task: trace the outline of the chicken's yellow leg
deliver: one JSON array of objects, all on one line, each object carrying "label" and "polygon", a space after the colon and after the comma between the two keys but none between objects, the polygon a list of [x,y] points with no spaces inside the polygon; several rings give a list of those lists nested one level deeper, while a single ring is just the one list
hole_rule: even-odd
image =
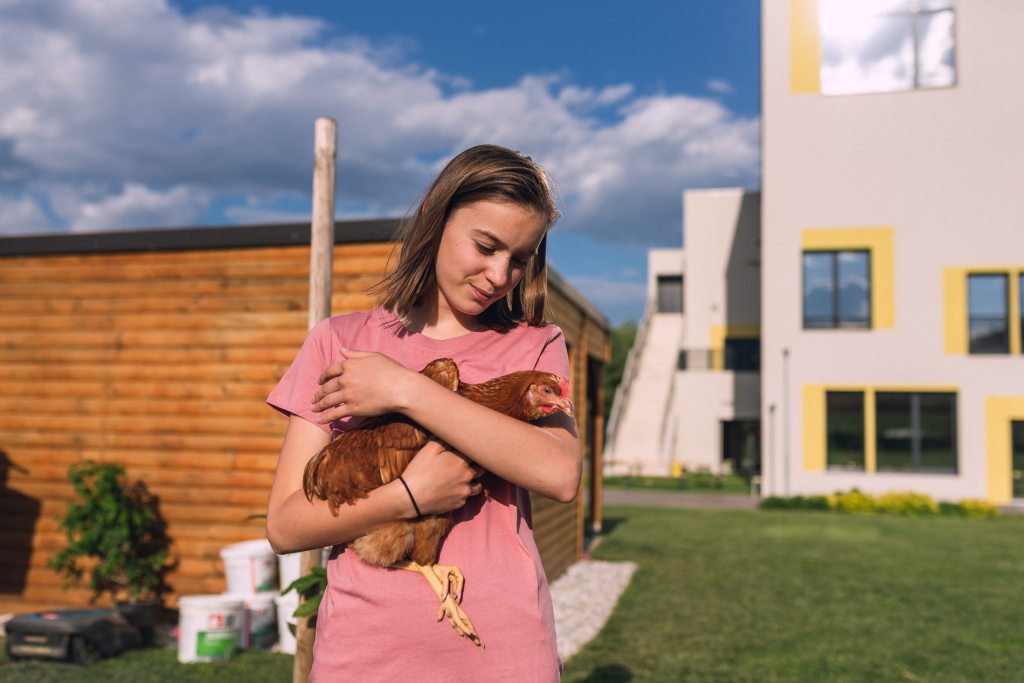
[{"label": "chicken's yellow leg", "polygon": [[446,616],[452,626],[459,634],[468,638],[478,646],[483,645],[471,621],[459,605],[456,598],[461,599],[464,580],[461,573],[456,567],[435,564],[431,565],[421,565],[411,561],[394,563],[391,567],[420,573],[431,587],[440,601],[440,607],[437,618],[438,622]]}]

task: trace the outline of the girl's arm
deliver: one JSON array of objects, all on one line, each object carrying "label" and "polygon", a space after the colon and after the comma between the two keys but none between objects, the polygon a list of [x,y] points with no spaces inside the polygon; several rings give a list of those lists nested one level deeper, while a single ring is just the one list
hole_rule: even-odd
[{"label": "girl's arm", "polygon": [[[407,493],[399,481],[393,481],[372,491],[367,498],[339,507],[337,517],[331,513],[326,502],[315,499],[312,503],[306,499],[302,489],[303,471],[308,460],[328,443],[329,435],[320,428],[304,419],[293,415],[289,421],[268,503],[267,536],[274,551],[281,554],[324,547],[347,542],[381,524],[414,517],[415,513]],[[403,475],[423,513],[442,513],[461,507],[469,496],[480,492],[480,485],[474,481],[475,472],[466,459],[436,442],[429,442],[413,459]]]},{"label": "girl's arm", "polygon": [[561,502],[570,502],[576,497],[581,474],[581,460],[575,422],[561,413],[537,423],[528,424],[479,405],[439,385],[423,375],[409,370],[380,354],[345,350],[345,360],[330,365],[321,377],[321,387],[314,398],[314,410],[320,412],[322,423],[350,415],[368,416],[392,412],[401,412],[487,470],[514,484]]}]

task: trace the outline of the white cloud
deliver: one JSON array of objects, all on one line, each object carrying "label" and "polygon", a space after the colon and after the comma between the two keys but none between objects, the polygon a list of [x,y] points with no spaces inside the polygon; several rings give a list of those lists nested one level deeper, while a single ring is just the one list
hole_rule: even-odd
[{"label": "white cloud", "polygon": [[710,91],[721,94],[734,94],[735,90],[732,84],[723,79],[714,78],[709,80],[707,83],[707,87]]},{"label": "white cloud", "polygon": [[[561,228],[615,241],[674,243],[679,233],[679,193],[684,187],[757,184],[758,120],[737,116],[714,100],[676,95],[637,96],[628,82],[595,89],[571,84],[565,75],[528,74],[506,88],[475,89],[461,74],[442,74],[407,60],[399,46],[332,37],[319,19],[266,15],[242,16],[223,8],[184,15],[163,0],[52,0],[8,0],[0,4],[0,167],[16,205],[30,207],[28,196],[42,196],[63,225],[74,229],[174,225],[202,219],[204,207],[216,197],[309,195],[313,121],[320,114],[339,120],[339,205],[363,215],[394,215],[407,209],[447,158],[473,143],[498,142],[530,154],[549,170],[559,189],[565,217]],[[276,212],[275,206],[240,206],[227,213],[240,220]]]},{"label": "white cloud", "polygon": [[81,203],[77,217],[70,227],[76,231],[102,230],[114,228],[145,227],[164,225],[186,226],[193,223],[207,204],[205,193],[179,185],[164,192],[155,191],[136,183],[128,183],[119,194],[107,196],[98,201]]}]

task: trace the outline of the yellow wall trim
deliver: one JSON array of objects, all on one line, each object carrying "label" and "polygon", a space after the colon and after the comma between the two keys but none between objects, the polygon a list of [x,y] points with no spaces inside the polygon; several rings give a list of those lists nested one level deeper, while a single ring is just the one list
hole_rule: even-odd
[{"label": "yellow wall trim", "polygon": [[791,89],[794,94],[820,93],[820,35],[817,0],[791,0],[790,6],[791,50]]},{"label": "yellow wall trim", "polygon": [[946,354],[966,355],[968,351],[967,302],[967,270],[963,268],[947,268],[943,270],[945,348]]},{"label": "yellow wall trim", "polygon": [[1024,397],[1013,397],[1002,396],[985,398],[987,487],[988,501],[994,504],[1001,505],[1010,503],[1012,499],[1012,463],[1011,420],[1024,420]]},{"label": "yellow wall trim", "polygon": [[826,459],[827,447],[826,438],[825,385],[803,385],[803,467],[805,471],[824,471],[826,467]]},{"label": "yellow wall trim", "polygon": [[863,228],[826,228],[804,229],[801,234],[801,249],[806,250],[868,250],[870,254],[871,296],[871,325],[873,329],[892,329],[895,323],[894,266],[894,231],[891,226]]}]

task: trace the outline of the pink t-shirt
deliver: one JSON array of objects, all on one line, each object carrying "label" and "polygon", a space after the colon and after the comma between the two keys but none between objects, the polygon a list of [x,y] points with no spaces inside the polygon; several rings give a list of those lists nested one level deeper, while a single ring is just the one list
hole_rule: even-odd
[{"label": "pink t-shirt", "polygon": [[[560,671],[549,588],[533,536],[528,492],[492,476],[488,497],[475,496],[453,514],[456,523],[442,546],[439,563],[457,565],[466,577],[463,606],[486,647],[480,648],[458,635],[446,621],[435,622],[439,601],[422,576],[409,571],[384,569],[365,564],[343,545],[334,547],[327,566],[328,586],[319,611],[311,681],[389,680],[442,681],[558,681]],[[435,358],[453,358],[464,382],[478,383],[515,370],[537,369],[568,377],[568,356],[561,330],[555,325],[539,327],[520,326],[508,332],[482,331],[440,341],[407,331],[393,314],[379,308],[367,312],[337,316],[321,322],[311,331],[293,363],[268,398],[268,403],[285,414],[294,414],[315,423],[309,400],[318,388],[317,378],[327,365],[341,358],[339,347],[379,352],[417,372]],[[345,424],[333,423],[333,429],[345,429]]]}]

